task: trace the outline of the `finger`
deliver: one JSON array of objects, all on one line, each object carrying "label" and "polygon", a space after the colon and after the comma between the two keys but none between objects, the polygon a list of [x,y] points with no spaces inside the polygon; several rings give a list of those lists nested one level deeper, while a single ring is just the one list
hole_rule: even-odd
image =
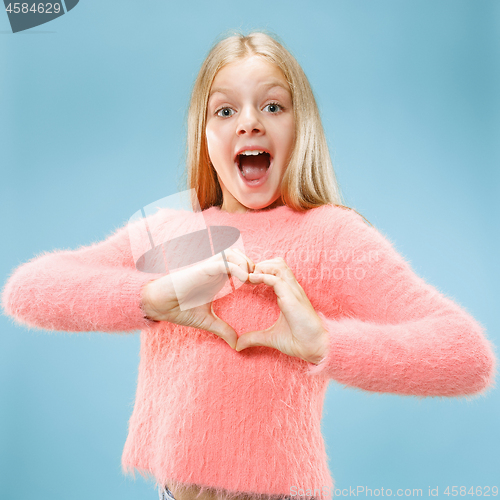
[{"label": "finger", "polygon": [[[228,249],[217,254],[215,261],[219,263],[222,261],[226,269],[225,273],[232,277],[233,273],[243,284],[247,281],[248,277],[248,272],[252,271],[254,266],[244,254],[235,252],[235,249]],[[234,266],[230,265],[231,263],[239,267],[244,274],[238,272]]]},{"label": "finger", "polygon": [[236,251],[244,257],[247,261],[249,265],[252,269],[255,267],[255,262],[251,259],[243,252],[240,249],[236,248],[235,247],[235,251]]},{"label": "finger", "polygon": [[273,259],[260,262],[255,266],[254,272],[258,273],[263,272],[269,274],[273,274],[282,278],[290,280],[290,279],[295,280],[295,277],[292,271],[288,266],[285,261],[281,258],[277,258]]},{"label": "finger", "polygon": [[244,284],[248,279],[248,272],[236,264],[232,262],[226,260],[225,263],[222,257],[218,261],[207,264],[206,271],[210,276],[215,276],[220,274],[224,274],[237,277]]},{"label": "finger", "polygon": [[[234,276],[244,283],[248,280],[248,274],[235,264],[231,262],[222,260],[222,256],[218,256],[218,260],[210,259],[196,266],[202,269],[203,274],[211,280],[218,277],[225,275],[229,277]],[[196,273],[195,276],[199,276]]]},{"label": "finger", "polygon": [[303,289],[297,280],[291,269],[284,262],[275,261],[274,259],[269,261],[265,261],[257,264],[252,274],[263,274],[276,276],[282,279],[293,291],[296,297],[300,298],[304,293]]},{"label": "finger", "polygon": [[[224,261],[221,255],[217,255],[210,258],[205,261],[196,264],[185,270],[184,274],[180,274],[180,279],[189,282],[194,281],[194,285],[201,285],[205,283],[207,279],[211,280],[220,275],[225,275],[234,276],[244,283],[248,280],[248,273],[244,271],[238,266],[232,262]],[[179,285],[183,282],[180,280]]]},{"label": "finger", "polygon": [[238,248],[234,247],[235,248],[230,248],[226,255],[234,255],[235,259],[232,261],[236,263],[241,267],[248,272],[252,272],[256,264]]},{"label": "finger", "polygon": [[251,283],[264,283],[269,286],[272,286],[274,290],[276,295],[280,298],[284,299],[289,295],[291,291],[291,286],[278,276],[270,274],[256,273],[250,273],[248,278]]},{"label": "finger", "polygon": [[277,297],[283,301],[280,305],[280,310],[292,312],[291,311],[298,306],[303,303],[304,299],[308,300],[303,290],[297,282],[291,283],[291,284],[277,276],[270,274],[265,274],[249,273],[249,282],[253,284],[258,284],[263,283],[269,286],[272,286]]}]

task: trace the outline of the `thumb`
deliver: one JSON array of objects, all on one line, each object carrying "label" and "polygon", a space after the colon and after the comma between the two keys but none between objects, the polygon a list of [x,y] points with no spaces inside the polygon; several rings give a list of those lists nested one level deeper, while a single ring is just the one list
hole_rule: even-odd
[{"label": "thumb", "polygon": [[253,331],[242,334],[237,340],[237,343],[235,348],[238,352],[249,347],[258,346],[264,346],[273,347],[269,342],[271,337],[266,329],[266,331]]},{"label": "thumb", "polygon": [[280,316],[276,322],[265,330],[253,331],[244,333],[237,339],[237,343],[235,348],[238,352],[249,347],[256,346],[264,346],[278,349],[277,345],[274,345],[274,341],[275,337],[277,343],[278,339],[276,334],[280,332],[283,316],[282,312],[280,312]]},{"label": "thumb", "polygon": [[210,315],[212,318],[210,325],[206,330],[210,331],[220,337],[227,342],[229,346],[233,349],[236,347],[237,341],[237,335],[234,329],[227,323],[218,317],[212,307]]},{"label": "thumb", "polygon": [[236,348],[237,340],[237,335],[234,329],[220,318],[216,318],[212,323],[210,328],[207,330],[213,333],[225,340],[232,349]]}]

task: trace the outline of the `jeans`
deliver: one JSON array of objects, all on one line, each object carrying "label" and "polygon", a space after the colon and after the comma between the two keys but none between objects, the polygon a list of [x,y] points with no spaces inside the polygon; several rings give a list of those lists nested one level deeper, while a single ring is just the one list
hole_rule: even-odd
[{"label": "jeans", "polygon": [[166,485],[163,489],[160,485],[159,490],[159,500],[175,500],[175,499],[172,493]]},{"label": "jeans", "polygon": [[[159,500],[176,500],[173,495],[172,493],[166,485],[163,489],[160,485],[159,490]],[[294,500],[294,498],[292,497],[285,497],[281,500]],[[314,500],[316,499],[311,499]]]}]

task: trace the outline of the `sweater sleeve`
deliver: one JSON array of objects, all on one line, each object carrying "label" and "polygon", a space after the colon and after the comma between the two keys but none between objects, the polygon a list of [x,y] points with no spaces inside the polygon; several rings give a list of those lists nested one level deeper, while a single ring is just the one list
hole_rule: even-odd
[{"label": "sweater sleeve", "polygon": [[335,295],[339,303],[340,317],[333,318],[317,311],[330,337],[327,353],[318,365],[309,363],[308,374],[322,374],[343,384],[371,391],[423,396],[461,396],[484,392],[493,382],[496,362],[492,346],[486,337],[483,326],[464,310],[414,273],[410,266],[395,250],[390,242],[376,229],[367,225],[356,212],[340,209],[341,213],[336,221],[339,230],[324,233],[325,255],[329,256],[329,266],[335,265],[334,278],[327,285],[336,289]]},{"label": "sweater sleeve", "polygon": [[142,287],[150,281],[159,278],[161,274],[144,273],[136,270],[130,246],[128,230],[126,226],[115,232],[104,241],[74,250],[62,250],[47,252],[19,266],[11,275],[4,288],[2,295],[2,304],[5,314],[12,316],[17,322],[23,325],[51,330],[74,331],[130,331],[158,325],[160,323],[146,318],[141,308]]}]

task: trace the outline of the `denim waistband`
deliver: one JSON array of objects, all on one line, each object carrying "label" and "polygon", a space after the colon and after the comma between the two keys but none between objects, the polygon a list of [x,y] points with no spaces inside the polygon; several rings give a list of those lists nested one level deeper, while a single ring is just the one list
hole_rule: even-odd
[{"label": "denim waistband", "polygon": [[[166,485],[163,489],[160,485],[159,490],[159,500],[176,500],[172,493]],[[283,499],[281,500],[297,500],[292,497],[288,496],[289,497],[283,497]],[[314,500],[316,499],[311,499]]]},{"label": "denim waistband", "polygon": [[173,495],[172,493],[166,485],[163,489],[160,485],[159,490],[159,500],[176,500]]}]

